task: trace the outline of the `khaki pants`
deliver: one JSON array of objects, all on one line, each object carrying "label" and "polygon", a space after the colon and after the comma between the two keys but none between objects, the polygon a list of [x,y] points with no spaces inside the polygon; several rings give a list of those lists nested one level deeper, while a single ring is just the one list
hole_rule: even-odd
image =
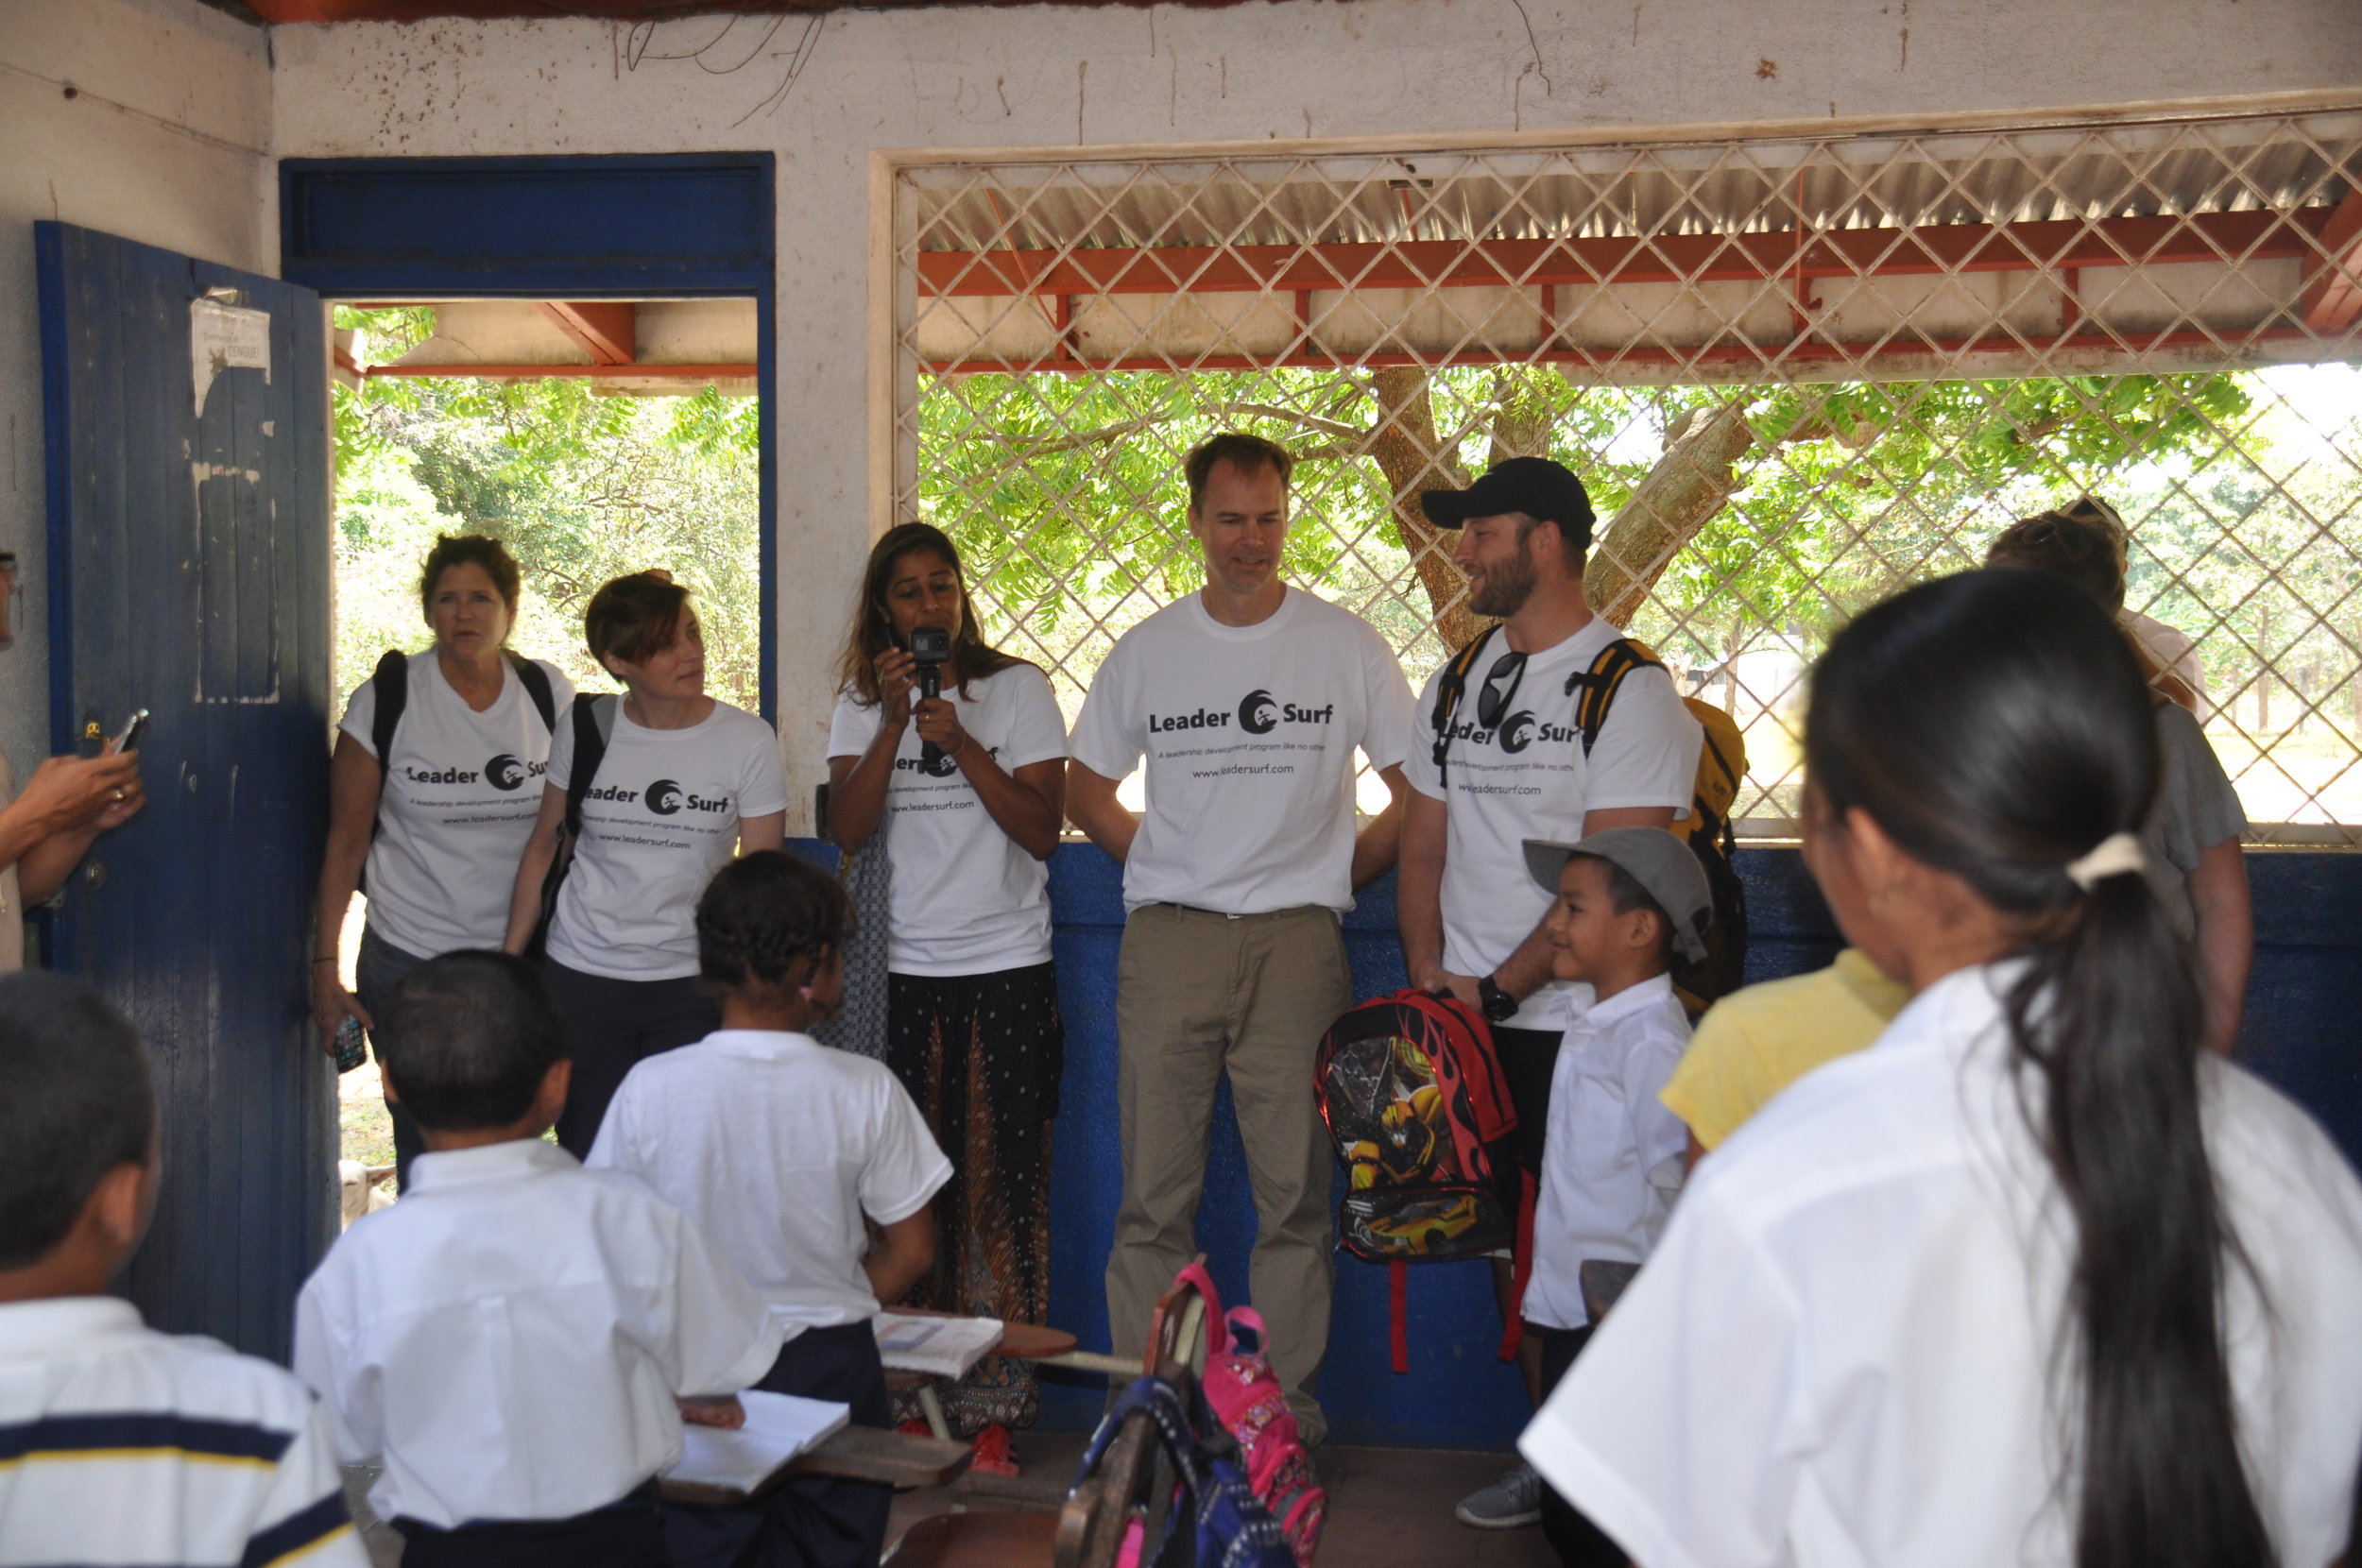
[{"label": "khaki pants", "polygon": [[1123,1188],[1105,1280],[1111,1338],[1117,1355],[1143,1347],[1155,1303],[1196,1251],[1194,1220],[1204,1183],[1212,1110],[1220,1076],[1228,1073],[1258,1218],[1249,1289],[1270,1333],[1269,1355],[1309,1444],[1321,1441],[1326,1424],[1312,1391],[1326,1347],[1332,1291],[1332,1153],[1317,1114],[1312,1073],[1318,1041],[1352,1000],[1348,964],[1337,916],[1326,908],[1307,907],[1237,918],[1164,904],[1141,907],[1129,916],[1121,951],[1117,1010],[1120,1043],[1119,1100]]}]

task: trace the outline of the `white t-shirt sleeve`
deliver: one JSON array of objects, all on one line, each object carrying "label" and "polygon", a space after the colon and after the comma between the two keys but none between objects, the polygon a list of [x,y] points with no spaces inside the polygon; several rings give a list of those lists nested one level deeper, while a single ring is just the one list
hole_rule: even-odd
[{"label": "white t-shirt sleeve", "polygon": [[952,1170],[916,1105],[898,1079],[881,1072],[875,1103],[874,1127],[869,1153],[859,1179],[859,1200],[864,1213],[880,1226],[898,1223],[921,1210],[951,1176]]},{"label": "white t-shirt sleeve", "polygon": [[1129,775],[1144,755],[1147,736],[1144,717],[1138,712],[1130,673],[1133,662],[1123,641],[1119,641],[1091,682],[1070,740],[1070,756],[1104,778],[1120,780]]},{"label": "white t-shirt sleeve", "polygon": [[863,756],[873,741],[881,724],[882,704],[864,704],[849,687],[839,694],[831,717],[827,754],[829,758]]},{"label": "white t-shirt sleeve", "polygon": [[1692,804],[1702,731],[1675,691],[1669,674],[1662,668],[1645,667],[1631,671],[1617,690],[1590,754],[1585,775],[1584,810],[1672,806],[1680,817]]},{"label": "white t-shirt sleeve", "polygon": [[739,784],[740,818],[759,817],[784,811],[789,804],[783,759],[776,731],[759,719],[753,719],[749,730],[760,732],[759,736],[750,734]]},{"label": "white t-shirt sleeve", "polygon": [[716,1250],[694,1221],[674,1211],[676,1262],[662,1298],[640,1326],[643,1343],[662,1367],[676,1395],[694,1398],[730,1395],[760,1381],[778,1358],[781,1330],[742,1272]]},{"label": "white t-shirt sleeve", "polygon": [[1627,1059],[1623,1090],[1639,1153],[1641,1168],[1651,1185],[1662,1191],[1677,1191],[1682,1184],[1687,1139],[1687,1125],[1664,1104],[1661,1096],[1679,1063],[1681,1051],[1676,1043],[1653,1039]]},{"label": "white t-shirt sleeve", "polygon": [[350,695],[339,728],[342,734],[351,737],[365,753],[375,758],[376,753],[373,732],[376,692],[373,678],[363,680]]},{"label": "white t-shirt sleeve", "polygon": [[1412,702],[1404,765],[1405,778],[1413,789],[1431,799],[1442,800],[1446,797],[1446,780],[1434,762],[1432,717],[1435,693],[1446,673],[1439,669],[1427,682]]},{"label": "white t-shirt sleeve", "polygon": [[1680,1204],[1662,1243],[1518,1441],[1521,1452],[1557,1491],[1648,1568],[1768,1568],[1790,1560],[1788,1539],[1804,1439],[1798,1434],[1796,1302],[1765,1255],[1699,1192]]},{"label": "white t-shirt sleeve", "polygon": [[1069,748],[1066,724],[1047,676],[1036,667],[1020,664],[1002,672],[995,680],[1012,683],[1006,765],[1009,770],[1068,757]]},{"label": "white t-shirt sleeve", "polygon": [[574,742],[574,725],[569,718],[558,724],[553,734],[544,775],[545,784],[562,792],[569,787]]},{"label": "white t-shirt sleeve", "polygon": [[1398,658],[1375,629],[1363,624],[1361,631],[1362,671],[1367,721],[1359,745],[1374,769],[1380,770],[1405,762],[1412,747],[1412,695]]},{"label": "white t-shirt sleeve", "polygon": [[333,1253],[300,1290],[296,1308],[291,1369],[319,1400],[329,1438],[338,1461],[354,1465],[377,1458],[383,1451],[383,1414],[376,1373],[353,1366],[351,1352],[351,1311],[349,1297],[349,1274]]}]

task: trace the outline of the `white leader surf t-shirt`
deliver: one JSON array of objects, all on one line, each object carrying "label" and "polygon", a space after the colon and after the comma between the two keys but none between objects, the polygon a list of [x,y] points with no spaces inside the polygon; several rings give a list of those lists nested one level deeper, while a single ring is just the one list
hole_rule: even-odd
[{"label": "white leader surf t-shirt", "polygon": [[1235,915],[1309,906],[1350,911],[1356,747],[1378,769],[1402,763],[1412,743],[1407,684],[1394,652],[1365,621],[1309,593],[1290,588],[1276,613],[1252,627],[1216,622],[1195,593],[1139,622],[1118,642],[1091,685],[1071,737],[1070,756],[1103,776],[1121,780],[1146,755],[1146,810],[1123,870],[1126,908],[1167,901]]},{"label": "white leader surf t-shirt", "polygon": [[[582,805],[582,829],[571,870],[562,885],[547,943],[549,958],[569,968],[614,979],[646,980],[686,978],[698,973],[693,911],[709,881],[735,854],[741,820],[783,811],[788,802],[783,764],[776,734],[761,718],[719,701],[706,720],[683,729],[653,730],[634,723],[618,704],[611,739]],[[571,785],[574,729],[562,724],[548,758],[548,783],[562,791]]]},{"label": "white leader surf t-shirt", "polygon": [[[368,923],[383,941],[415,957],[427,958],[460,949],[498,948],[505,939],[517,868],[542,801],[544,771],[554,736],[505,659],[502,692],[479,714],[444,680],[433,651],[409,656],[406,699],[383,772],[375,837],[364,867]],[[376,686],[367,679],[351,694],[339,729],[373,758]],[[536,661],[549,679],[559,730],[574,693],[565,675],[547,662]]]},{"label": "white leader surf t-shirt", "polygon": [[[914,724],[905,728],[895,757],[883,827],[891,870],[889,970],[919,976],[974,975],[1041,964],[1053,957],[1046,865],[1018,844],[992,818],[958,763],[947,758],[931,774],[920,760],[923,743]],[[942,695],[955,707],[962,729],[1006,772],[1067,756],[1066,728],[1046,674],[1029,663],[969,680],[966,696],[948,683]],[[881,713],[847,690],[836,702],[828,746],[830,758],[862,756],[877,736]]]},{"label": "white leader surf t-shirt", "polygon": [[[1479,724],[1480,697],[1487,673],[1509,649],[1505,634],[1495,632],[1476,661],[1455,712],[1445,770],[1434,764],[1432,717],[1441,669],[1421,693],[1406,778],[1421,793],[1447,804],[1446,855],[1441,887],[1445,967],[1453,974],[1491,975],[1542,921],[1552,900],[1528,875],[1521,846],[1527,838],[1570,844],[1580,839],[1585,813],[1603,809],[1673,807],[1679,821],[1692,801],[1702,732],[1661,667],[1638,668],[1625,676],[1587,758],[1575,723],[1581,690],[1568,690],[1568,677],[1586,672],[1601,650],[1624,633],[1597,618],[1572,636],[1530,656],[1498,731]],[[1553,1010],[1574,982],[1552,980],[1530,996],[1506,1028],[1558,1031]]]}]

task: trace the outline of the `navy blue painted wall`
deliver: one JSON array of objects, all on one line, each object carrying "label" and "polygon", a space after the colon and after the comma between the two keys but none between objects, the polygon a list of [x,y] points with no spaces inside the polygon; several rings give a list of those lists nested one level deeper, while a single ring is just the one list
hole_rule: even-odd
[{"label": "navy blue painted wall", "polygon": [[[1399,1377],[1388,1371],[1385,1271],[1341,1253],[1329,1353],[1321,1389],[1337,1442],[1506,1449],[1529,1414],[1514,1372],[1496,1357],[1499,1327],[1485,1263],[1426,1265],[1410,1270],[1411,1372]],[[2357,1164],[2362,1164],[2362,855],[2257,852],[2248,857],[2257,912],[2258,950],[2240,1057],[2311,1109]],[[1080,1334],[1086,1348],[1107,1350],[1103,1278],[1120,1187],[1116,1103],[1115,968],[1123,918],[1120,870],[1095,847],[1070,844],[1051,862],[1056,953],[1069,1042],[1062,1110],[1054,1133],[1051,1321]],[[1738,855],[1753,918],[1749,980],[1773,979],[1826,964],[1840,943],[1825,908],[1794,850],[1745,849]],[[1254,1222],[1239,1138],[1225,1091],[1217,1115],[1207,1187],[1198,1233],[1226,1303],[1242,1299]],[[1395,937],[1392,877],[1369,889],[1344,926],[1359,995],[1392,991],[1406,983]],[[1104,1393],[1096,1384],[1075,1382],[1045,1388],[1044,1423],[1079,1429],[1095,1421]]]}]

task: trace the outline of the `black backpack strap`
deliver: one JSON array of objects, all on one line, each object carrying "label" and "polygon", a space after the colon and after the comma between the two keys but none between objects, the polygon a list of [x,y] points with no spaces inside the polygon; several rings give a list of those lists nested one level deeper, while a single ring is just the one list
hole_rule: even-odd
[{"label": "black backpack strap", "polygon": [[565,813],[554,854],[540,889],[539,916],[526,948],[527,957],[538,959],[543,956],[560,889],[571,869],[574,844],[580,833],[581,809],[608,748],[619,699],[613,695],[577,698],[572,708],[574,750],[565,801]]},{"label": "black backpack strap", "polygon": [[531,700],[544,725],[545,733],[555,734],[556,715],[554,691],[546,672],[538,663],[512,651],[507,651],[506,656],[512,670]]},{"label": "black backpack strap", "polygon": [[1441,776],[1447,777],[1447,759],[1451,722],[1465,693],[1468,675],[1480,659],[1495,629],[1489,627],[1457,652],[1445,668],[1437,689],[1431,718],[1433,733],[1432,761]]},{"label": "black backpack strap", "polygon": [[385,651],[376,664],[371,678],[375,705],[371,728],[371,740],[381,770],[390,769],[390,753],[396,730],[406,707],[408,656],[399,649]]},{"label": "black backpack strap", "polygon": [[566,798],[565,833],[570,840],[579,836],[582,804],[592,785],[611,736],[618,698],[611,694],[579,699],[573,707],[574,749]]},{"label": "black backpack strap", "polygon": [[1623,680],[1635,670],[1646,667],[1665,668],[1661,662],[1631,638],[1619,638],[1603,647],[1588,670],[1568,675],[1564,690],[1570,695],[1580,687],[1583,689],[1577,708],[1577,724],[1586,758],[1606,721],[1614,699]]}]

